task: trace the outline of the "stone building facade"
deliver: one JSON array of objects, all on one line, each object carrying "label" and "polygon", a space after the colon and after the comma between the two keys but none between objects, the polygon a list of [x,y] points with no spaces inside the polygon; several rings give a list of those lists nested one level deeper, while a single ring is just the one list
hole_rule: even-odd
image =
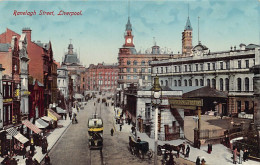
[{"label": "stone building facade", "polygon": [[68,89],[69,81],[68,70],[66,65],[64,65],[59,67],[58,66],[57,73],[58,75],[57,80],[57,84],[58,88],[62,94],[63,94],[64,98],[68,98],[69,94],[68,93]]},{"label": "stone building facade", "polygon": [[218,90],[223,91],[228,93],[228,99],[227,104],[217,104],[215,108],[220,114],[229,115],[236,115],[242,112],[248,114],[253,114],[254,110],[253,89],[253,73],[250,72],[250,68],[255,65],[255,60],[259,58],[260,54],[260,46],[252,44],[247,45],[241,44],[239,49],[231,47],[231,49],[227,51],[214,52],[210,52],[206,46],[200,43],[192,49],[192,53],[189,57],[175,58],[159,61],[153,61],[151,65],[152,67],[152,77],[159,75],[161,85],[165,85],[178,87],[193,86],[209,86]]}]

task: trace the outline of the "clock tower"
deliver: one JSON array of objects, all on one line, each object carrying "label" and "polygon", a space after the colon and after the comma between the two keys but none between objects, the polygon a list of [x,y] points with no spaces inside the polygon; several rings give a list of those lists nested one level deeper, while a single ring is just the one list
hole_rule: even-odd
[{"label": "clock tower", "polygon": [[134,47],[133,40],[132,30],[132,26],[130,22],[130,17],[128,17],[128,21],[126,25],[126,29],[124,37],[125,39],[125,45],[124,43],[123,47]]}]

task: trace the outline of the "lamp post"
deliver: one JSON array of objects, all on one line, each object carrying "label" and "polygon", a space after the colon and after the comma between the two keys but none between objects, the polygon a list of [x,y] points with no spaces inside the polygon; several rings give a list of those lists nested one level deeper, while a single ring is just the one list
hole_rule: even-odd
[{"label": "lamp post", "polygon": [[154,105],[155,109],[155,126],[154,130],[155,134],[154,136],[155,140],[154,145],[155,148],[154,149],[155,154],[154,155],[154,165],[157,165],[157,153],[158,137],[158,107],[161,103],[161,99],[162,91],[161,87],[159,83],[159,79],[157,75],[156,76],[154,79],[154,83],[152,89],[151,88],[152,104]]}]

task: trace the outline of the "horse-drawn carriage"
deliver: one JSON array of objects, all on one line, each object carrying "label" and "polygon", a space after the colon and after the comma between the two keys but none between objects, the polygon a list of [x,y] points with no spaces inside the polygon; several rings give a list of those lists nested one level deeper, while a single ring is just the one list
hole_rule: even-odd
[{"label": "horse-drawn carriage", "polygon": [[138,142],[134,140],[135,139],[131,136],[129,136],[129,149],[132,154],[137,156],[141,158],[142,159],[144,159],[147,155],[148,159],[151,159],[153,155],[153,153],[151,149],[149,149],[149,143],[145,141]]}]

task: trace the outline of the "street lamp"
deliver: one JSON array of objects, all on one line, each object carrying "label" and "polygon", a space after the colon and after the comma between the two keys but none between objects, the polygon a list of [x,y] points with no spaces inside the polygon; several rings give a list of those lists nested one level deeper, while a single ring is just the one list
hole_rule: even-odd
[{"label": "street lamp", "polygon": [[162,89],[159,83],[159,79],[157,75],[156,76],[154,79],[154,83],[153,86],[151,90],[152,103],[155,108],[155,124],[154,122],[155,126],[155,136],[154,134],[155,141],[155,145],[154,143],[155,149],[154,148],[155,153],[154,160],[154,165],[157,165],[157,153],[158,137],[158,107],[161,103]]}]

